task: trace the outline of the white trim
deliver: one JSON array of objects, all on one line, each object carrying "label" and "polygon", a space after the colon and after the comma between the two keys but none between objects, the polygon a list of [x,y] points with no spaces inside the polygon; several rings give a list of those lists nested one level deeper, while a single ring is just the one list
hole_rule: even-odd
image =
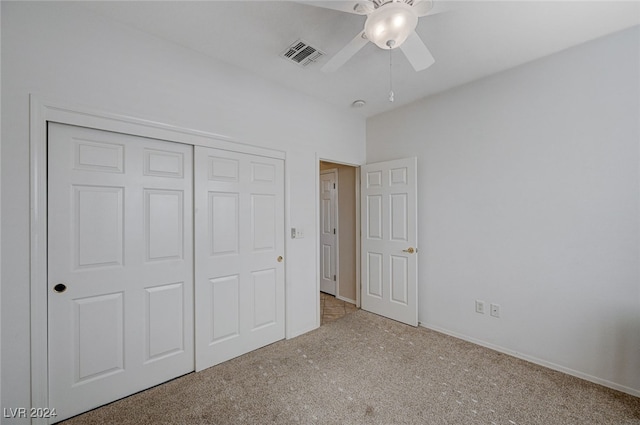
[{"label": "white trim", "polygon": [[319,248],[320,242],[320,204],[319,200],[320,194],[320,164],[321,160],[318,154],[316,152],[315,169],[315,231],[314,235],[318,238],[315,244],[315,276],[316,278],[314,295],[315,299],[314,305],[316,308],[316,323],[314,329],[321,326],[320,292],[320,252]]},{"label": "white trim", "polygon": [[340,218],[339,209],[339,170],[334,167],[333,172],[335,180],[334,195],[334,204],[333,211],[335,223],[335,259],[334,257],[335,265],[335,295],[337,298],[340,293],[340,227],[339,222]]},{"label": "white trim", "polygon": [[355,167],[355,197],[356,201],[355,203],[356,209],[355,213],[356,215],[355,219],[356,239],[355,250],[356,248],[356,297],[355,304],[357,308],[361,308],[361,260],[360,256],[361,244],[361,234],[362,236],[360,217],[361,210],[360,193],[360,167]]},{"label": "white trim", "polygon": [[[0,104],[0,135],[2,134],[1,129],[2,114],[1,111],[1,101]],[[2,304],[0,295],[0,329],[2,328],[1,323],[1,316],[2,318],[1,312],[2,308],[1,307]],[[0,400],[2,400],[2,381],[0,378]],[[2,261],[1,248],[0,249],[0,277],[1,275],[1,265]],[[2,364],[1,357],[2,350],[1,347],[1,337],[0,340],[0,365]],[[1,54],[0,57],[0,81],[2,80],[1,77]],[[1,21],[1,6],[0,8],[0,23]],[[2,222],[1,217],[1,211],[0,214],[0,223]],[[1,33],[0,35],[0,47],[1,45]],[[0,232],[0,240],[2,240],[1,235],[1,229]],[[0,202],[0,212],[1,210],[1,200]],[[1,189],[0,191],[0,200],[1,198]],[[1,154],[0,156],[0,164],[1,162]],[[1,181],[0,183],[0,189],[1,187]],[[2,292],[0,289],[0,293]]]},{"label": "white trim", "polygon": [[493,344],[433,325],[429,325],[419,322],[419,326],[438,332],[488,348],[520,359],[585,380],[616,390],[629,394],[636,397],[640,397],[640,390],[638,390],[628,387],[603,379],[584,373],[544,360]]},{"label": "white trim", "polygon": [[291,211],[290,198],[288,195],[290,192],[289,171],[287,162],[285,158],[284,165],[284,227],[285,231],[284,244],[284,252],[283,254],[284,258],[285,288],[285,339],[290,339],[298,335],[294,333],[293,334],[292,329],[287,320],[287,306],[291,306],[294,305],[294,300],[289,299],[292,295],[292,291],[289,290],[287,284],[288,278],[286,277],[291,276],[289,263],[288,259],[288,255],[291,250],[291,239],[287,236],[289,235]]},{"label": "white trim", "polygon": [[[56,122],[64,124],[75,125],[198,146],[202,146],[274,158],[285,160],[285,174],[286,172],[286,155],[284,151],[268,149],[238,142],[228,137],[139,118],[100,110],[82,105],[74,105],[58,100],[47,99],[30,93],[30,132],[29,136],[30,152],[30,302],[31,358],[31,407],[49,407],[48,387],[47,314],[47,128],[47,122]],[[285,224],[287,219],[286,207],[289,201],[287,195],[288,186],[285,182]],[[31,424],[46,424],[49,420],[33,418]],[[285,327],[286,323],[287,300],[285,296]],[[286,271],[285,272],[285,295],[287,286]],[[287,249],[287,240],[285,236],[285,253]]]},{"label": "white trim", "polygon": [[337,300],[338,299],[355,305],[356,303],[356,301],[342,296],[336,295]]},{"label": "white trim", "polygon": [[[48,388],[47,313],[47,219],[46,214],[47,202],[46,181],[47,169],[46,140],[46,108],[31,95],[30,102],[30,212],[31,217],[30,230],[30,279],[31,347],[31,407],[45,407],[49,406]],[[33,418],[31,424],[46,424],[49,420]]]}]

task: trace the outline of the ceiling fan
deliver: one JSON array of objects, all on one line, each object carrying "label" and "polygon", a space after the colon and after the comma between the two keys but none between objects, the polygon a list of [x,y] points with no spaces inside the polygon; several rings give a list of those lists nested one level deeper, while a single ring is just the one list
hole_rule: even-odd
[{"label": "ceiling fan", "polygon": [[361,15],[366,15],[367,19],[365,23],[364,30],[359,33],[342,49],[329,60],[321,69],[325,72],[332,72],[337,70],[370,41],[385,50],[400,48],[416,71],[421,71],[432,65],[435,61],[428,49],[415,31],[419,18],[430,14],[433,5],[432,0],[362,0],[358,1],[304,1],[305,4]]}]

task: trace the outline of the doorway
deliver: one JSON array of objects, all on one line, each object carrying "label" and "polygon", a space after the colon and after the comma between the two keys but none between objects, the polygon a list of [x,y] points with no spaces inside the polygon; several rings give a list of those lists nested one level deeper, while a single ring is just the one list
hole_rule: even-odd
[{"label": "doorway", "polygon": [[325,161],[320,161],[320,189],[319,211],[320,221],[319,249],[320,261],[320,324],[322,325],[342,317],[356,310],[358,302],[357,283],[359,277],[357,260],[358,220],[357,167]]}]

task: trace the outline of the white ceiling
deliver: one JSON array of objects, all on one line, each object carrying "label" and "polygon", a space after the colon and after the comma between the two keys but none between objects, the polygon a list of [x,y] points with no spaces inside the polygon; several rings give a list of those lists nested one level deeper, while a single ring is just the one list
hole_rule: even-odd
[{"label": "white ceiling", "polygon": [[[437,63],[423,71],[416,73],[399,50],[393,50],[393,79],[395,103],[388,102],[389,82],[389,53],[370,43],[335,73],[324,73],[320,69],[325,62],[351,40],[364,26],[365,17],[288,1],[237,1],[177,1],[81,2],[77,4],[117,21],[257,74],[264,78],[323,100],[341,108],[348,108],[355,99],[363,99],[368,103],[358,111],[368,117],[400,106],[430,95],[539,58],[622,29],[640,24],[640,3],[636,1],[468,1],[434,0],[434,9],[445,12],[421,18],[417,31],[434,56]],[[328,54],[305,68],[286,61],[278,55],[299,37]]]}]

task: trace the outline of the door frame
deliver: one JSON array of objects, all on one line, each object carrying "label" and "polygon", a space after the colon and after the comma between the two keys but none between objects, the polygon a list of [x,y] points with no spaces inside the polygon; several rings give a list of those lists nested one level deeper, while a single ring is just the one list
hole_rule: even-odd
[{"label": "door frame", "polygon": [[[356,242],[355,246],[356,252],[356,307],[360,308],[361,304],[361,272],[360,267],[361,263],[360,258],[361,231],[360,214],[360,168],[365,162],[359,164],[346,162],[316,153],[316,169],[315,174],[316,178],[315,191],[315,197],[316,203],[315,207],[316,217],[315,235],[320,235],[320,207],[319,203],[320,195],[320,162],[329,162],[337,164],[349,166],[355,168],[355,192],[356,200],[355,204],[356,208],[355,215],[356,213]],[[315,293],[317,310],[316,319],[317,320],[316,327],[319,327],[321,323],[320,310],[320,264],[319,239],[316,248],[316,288]]]},{"label": "door frame", "polygon": [[[196,146],[202,146],[262,156],[284,160],[285,172],[284,200],[285,228],[289,222],[289,201],[287,193],[287,164],[285,151],[264,148],[240,142],[226,136],[167,124],[137,117],[110,112],[83,105],[73,104],[56,99],[46,98],[30,93],[29,98],[30,196],[30,352],[31,380],[30,384],[31,406],[41,407],[49,406],[48,357],[47,341],[48,337],[47,322],[48,318],[47,303],[47,248],[48,244],[47,233],[47,123],[51,122],[79,126]],[[31,424],[46,424],[49,420],[45,418],[32,418]],[[285,296],[285,335],[288,339],[287,312],[287,304]],[[288,251],[288,238],[285,237],[285,259]],[[285,295],[287,290],[287,270],[285,266]]]},{"label": "door frame", "polygon": [[[335,274],[335,295],[338,299],[339,289],[339,284],[340,280],[339,275],[339,237],[340,232],[339,225],[339,212],[338,205],[339,207],[338,195],[339,191],[338,170],[337,168],[333,168],[320,171],[320,174],[333,174],[335,179],[335,187],[334,198],[333,211],[335,222],[335,248],[334,252]],[[321,243],[320,239],[318,243]],[[322,267],[322,264],[319,266]],[[317,270],[321,270],[320,268]]]}]

